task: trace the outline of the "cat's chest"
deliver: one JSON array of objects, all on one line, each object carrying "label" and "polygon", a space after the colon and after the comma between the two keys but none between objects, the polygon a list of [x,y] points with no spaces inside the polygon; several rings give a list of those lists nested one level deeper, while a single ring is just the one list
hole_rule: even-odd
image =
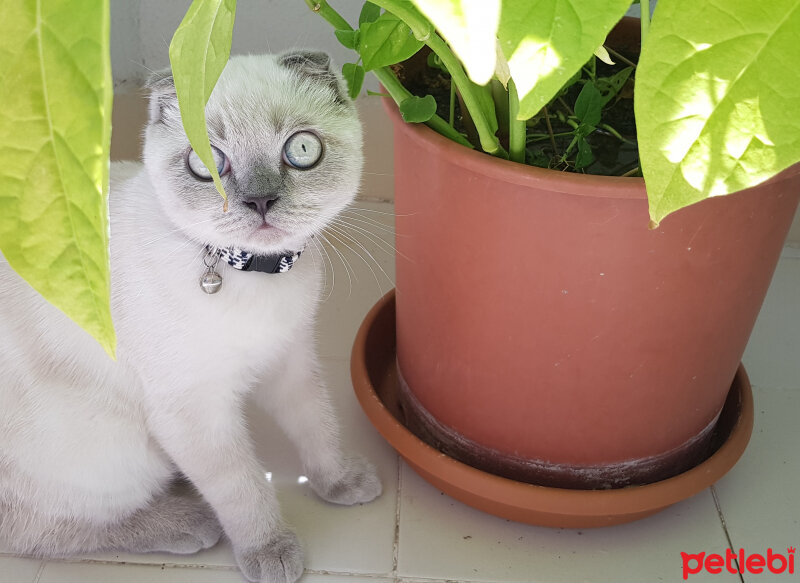
[{"label": "cat's chest", "polygon": [[202,267],[195,271],[185,270],[162,273],[160,281],[151,283],[135,302],[120,307],[126,331],[125,340],[131,343],[135,352],[148,355],[147,361],[159,360],[177,368],[196,371],[206,369],[215,371],[252,369],[267,366],[273,356],[279,355],[312,325],[317,300],[315,271],[311,265],[299,265],[290,272],[282,274],[266,274],[254,272],[238,272],[229,268],[219,269],[223,284],[216,294],[207,294],[201,288]]}]

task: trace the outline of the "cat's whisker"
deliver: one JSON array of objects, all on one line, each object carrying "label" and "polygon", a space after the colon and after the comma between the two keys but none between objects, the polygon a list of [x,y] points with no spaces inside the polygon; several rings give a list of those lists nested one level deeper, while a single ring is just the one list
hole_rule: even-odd
[{"label": "cat's whisker", "polygon": [[337,232],[335,228],[329,227],[328,234],[346,248],[346,249],[355,254],[365,263],[372,273],[372,274],[375,279],[379,289],[382,291],[382,289],[375,273],[371,266],[353,247],[348,244],[341,234],[342,233]]},{"label": "cat's whisker", "polygon": [[373,243],[380,252],[390,255],[394,253],[394,249],[385,241],[370,231],[340,220],[335,220],[330,223],[331,224],[339,227],[353,239],[361,238]]},{"label": "cat's whisker", "polygon": [[354,210],[381,215],[391,216],[396,217],[407,217],[414,216],[419,213],[412,213],[398,214],[395,212],[378,211],[378,210],[362,207],[356,206],[355,204],[351,204],[346,210],[347,211]]},{"label": "cat's whisker", "polygon": [[356,244],[372,261],[380,270],[389,282],[393,284],[393,280],[386,272],[372,254],[361,242],[356,239],[351,237],[344,231],[339,229],[335,226],[331,225],[329,228],[332,235],[336,237],[339,241],[360,258],[371,271],[381,293],[383,293],[383,289],[375,271],[363,255],[347,243],[346,238]]},{"label": "cat's whisker", "polygon": [[387,220],[383,217],[387,217],[392,220],[394,217],[393,213],[389,213],[375,212],[370,215],[366,213],[362,214],[365,209],[354,207],[347,207],[344,212],[355,214],[359,216],[370,219],[385,225],[386,226],[392,226],[382,221]]},{"label": "cat's whisker", "polygon": [[360,215],[351,216],[353,215],[346,215],[343,213],[341,218],[346,218],[355,221],[368,225],[377,229],[388,233],[394,236],[394,229],[384,224],[367,217],[363,217]]},{"label": "cat's whisker", "polygon": [[380,247],[382,251],[390,253],[395,253],[396,249],[394,245],[384,239],[379,235],[370,231],[364,227],[347,221],[347,217],[337,217],[330,222],[339,225],[348,229],[352,229],[366,236],[371,241]]},{"label": "cat's whisker", "polygon": [[[324,247],[324,245],[315,238],[311,240],[320,253],[320,255],[323,259],[327,259],[331,266],[331,284],[330,289],[324,301],[327,301],[332,296],[335,286],[335,271],[330,257],[327,251]],[[327,281],[327,267],[326,269],[326,283]]]},{"label": "cat's whisker", "polygon": [[348,297],[352,296],[352,285],[353,281],[350,272],[353,271],[353,276],[356,277],[356,275],[354,271],[338,248],[330,242],[330,240],[326,237],[324,233],[320,232],[319,235],[335,252],[344,266],[348,276],[349,286]]},{"label": "cat's whisker", "polygon": [[129,59],[128,58],[129,62],[136,64],[136,65],[141,67],[146,70],[151,74],[156,74],[157,72],[144,64],[144,63],[133,59]]},{"label": "cat's whisker", "polygon": [[[335,220],[331,222],[345,229],[351,229],[367,238],[371,242],[375,244],[379,250],[390,255],[394,254],[414,264],[413,260],[403,253],[396,249],[396,247],[378,235],[360,226],[349,223],[343,220]],[[356,237],[351,238],[356,239]]]},{"label": "cat's whisker", "polygon": [[190,228],[202,224],[210,222],[214,220],[212,217],[208,219],[202,220],[184,227],[179,227],[169,231],[166,233],[152,239],[146,241],[142,243],[142,247],[146,247],[162,240],[177,232],[182,231],[187,228]]},{"label": "cat's whisker", "polygon": [[328,263],[320,247],[320,243],[315,239],[317,238],[312,238],[311,241],[313,244],[314,253],[312,256],[316,257],[318,256],[323,268],[324,281],[323,292],[328,288],[328,294],[325,298],[326,301],[329,298],[333,290],[332,283],[329,290],[328,287]]}]

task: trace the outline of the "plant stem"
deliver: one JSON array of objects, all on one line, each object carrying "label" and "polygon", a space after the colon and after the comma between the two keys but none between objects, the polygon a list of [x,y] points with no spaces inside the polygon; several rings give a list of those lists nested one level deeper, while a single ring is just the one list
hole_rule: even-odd
[{"label": "plant stem", "polygon": [[[399,105],[404,99],[411,97],[411,93],[402,85],[388,66],[373,71],[378,80],[387,90],[395,102]],[[352,27],[343,17],[324,0],[304,0],[311,10],[319,14],[337,30],[353,31]],[[424,123],[439,133],[460,144],[472,149],[474,146],[439,116],[434,114],[432,118]]]},{"label": "plant stem", "polygon": [[514,162],[525,163],[526,129],[525,120],[518,120],[517,118],[519,111],[519,99],[513,79],[508,79],[508,106],[509,110],[508,114],[509,124],[509,159]]},{"label": "plant stem", "polygon": [[319,14],[334,27],[335,30],[344,30],[349,31],[353,30],[349,23],[336,11],[328,5],[327,0],[305,0],[306,3],[311,10]]},{"label": "plant stem", "polygon": [[417,39],[423,42],[438,56],[451,75],[451,83],[455,83],[474,122],[479,135],[481,147],[485,152],[502,157],[506,157],[506,153],[500,144],[498,139],[491,130],[487,117],[494,112],[488,112],[481,102],[478,92],[478,88],[467,76],[460,62],[449,47],[433,29],[432,25],[416,10],[397,0],[371,0],[377,5],[390,12],[405,22],[412,31]]},{"label": "plant stem", "polygon": [[606,50],[613,56],[624,63],[635,68],[637,67],[637,64],[628,59],[624,56],[613,49],[607,46],[606,45]]},{"label": "plant stem", "polygon": [[[538,141],[545,140],[550,138],[550,134],[546,133],[529,133],[526,137],[526,142],[533,142]],[[559,133],[554,133],[553,136],[554,137],[572,136],[574,132],[561,132]]]},{"label": "plant stem", "polygon": [[643,47],[649,30],[650,20],[650,7],[649,0],[641,0],[640,5],[641,17],[640,15],[641,35],[641,44]]},{"label": "plant stem", "polygon": [[[451,81],[455,83],[462,96],[466,106],[470,111],[478,133],[482,149],[489,154],[505,157],[505,152],[498,139],[491,130],[487,118],[489,113],[485,109],[478,94],[478,87],[467,77],[459,60],[452,52],[447,44],[436,33],[432,33],[426,43],[441,59],[451,75]],[[388,0],[376,0],[376,3],[385,2]]]},{"label": "plant stem", "polygon": [[547,106],[543,107],[544,116],[552,148],[553,148],[553,154],[555,158],[557,155],[557,149],[554,135],[550,121],[549,115],[548,113]]},{"label": "plant stem", "polygon": [[637,165],[636,167],[621,175],[621,177],[628,177],[633,176],[639,172],[639,168]]},{"label": "plant stem", "polygon": [[574,111],[566,102],[562,97],[558,97],[559,102],[566,110],[571,116],[574,115]]},{"label": "plant stem", "polygon": [[[408,98],[412,95],[400,82],[391,70],[387,67],[376,69],[373,72],[383,86],[398,105]],[[472,149],[474,146],[437,114],[425,123],[437,132],[458,143]]]},{"label": "plant stem", "polygon": [[454,127],[455,102],[456,93],[454,85],[451,81],[450,86],[449,111],[449,125],[451,128]]},{"label": "plant stem", "polygon": [[611,126],[605,123],[602,123],[597,126],[606,131],[610,134],[624,143],[630,144],[634,144],[636,143],[624,137],[616,130]]}]

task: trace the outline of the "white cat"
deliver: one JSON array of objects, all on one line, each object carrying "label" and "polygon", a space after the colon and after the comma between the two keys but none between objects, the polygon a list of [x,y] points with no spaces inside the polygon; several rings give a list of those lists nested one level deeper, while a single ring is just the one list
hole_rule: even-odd
[{"label": "white cat", "polygon": [[[231,58],[206,108],[211,141],[230,205],[228,212],[182,130],[172,76],[163,73],[151,79],[150,120],[146,130],[144,164],[113,164],[110,197],[112,289],[112,311],[118,338],[118,361],[111,361],[88,335],[41,298],[0,259],[0,548],[23,554],[62,556],[108,549],[189,553],[215,545],[223,530],[232,543],[241,570],[248,581],[294,582],[302,573],[302,550],[294,534],[283,525],[275,494],[255,456],[241,407],[252,389],[296,445],[313,490],[327,501],[343,504],[365,503],[379,495],[382,487],[371,465],[362,459],[343,457],[325,389],[317,374],[313,327],[322,284],[319,263],[302,256],[290,270],[291,258],[354,198],[362,168],[360,124],[344,85],[323,53],[297,51],[277,56]],[[219,273],[223,286],[212,295],[200,288],[200,277]],[[247,261],[282,274],[239,270]]]}]

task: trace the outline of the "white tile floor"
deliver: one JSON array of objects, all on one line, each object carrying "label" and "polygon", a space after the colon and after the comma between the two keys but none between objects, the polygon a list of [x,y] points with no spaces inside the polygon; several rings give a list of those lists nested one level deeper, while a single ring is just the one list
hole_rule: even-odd
[{"label": "white tile floor", "polygon": [[[377,298],[390,289],[393,266],[392,251],[374,237],[392,238],[366,220],[392,224],[390,204],[358,203],[368,210],[351,212],[351,224],[374,232],[357,238],[366,249],[349,242],[365,258],[368,250],[375,258],[365,263],[339,241],[338,246],[353,268],[349,279],[337,253],[330,251],[337,279],[320,319],[320,348],[350,449],[368,455],[378,466],[385,492],[376,502],[351,509],[331,506],[314,497],[307,486],[297,482],[300,471],[294,452],[264,418],[253,412],[252,426],[265,466],[278,486],[285,514],[305,544],[307,560],[303,583],[368,583],[457,581],[554,583],[683,581],[680,551],[725,553],[726,547],[743,548],[749,553],[765,553],[768,547],[780,552],[800,543],[800,456],[795,428],[800,414],[800,252],[786,248],[744,359],[755,388],[756,422],[752,442],[739,464],[713,488],[648,519],[632,524],[597,530],[565,530],[530,527],[489,516],[454,501],[420,479],[386,445],[360,411],[351,390],[348,366],[351,343],[361,319]],[[223,544],[194,556],[104,554],[67,562],[36,560],[0,555],[0,583],[233,583],[241,581],[229,545]],[[689,581],[737,582],[798,581],[800,564],[796,574],[689,575]]]}]

